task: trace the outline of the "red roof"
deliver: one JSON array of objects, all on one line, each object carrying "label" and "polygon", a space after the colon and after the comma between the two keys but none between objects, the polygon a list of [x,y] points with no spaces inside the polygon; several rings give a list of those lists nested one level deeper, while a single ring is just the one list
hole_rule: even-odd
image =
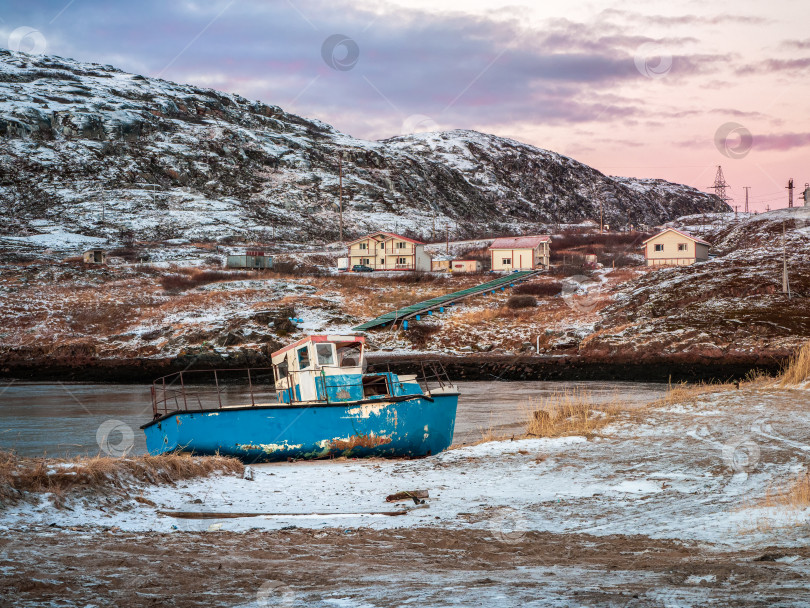
[{"label": "red roof", "polygon": [[645,244],[651,240],[652,240],[667,232],[672,231],[677,233],[695,242],[703,244],[711,247],[711,244],[706,241],[699,238],[693,236],[685,232],[672,228],[668,228],[664,230],[642,242]]},{"label": "red roof", "polygon": [[535,236],[503,237],[495,239],[489,249],[533,249],[537,247],[542,243],[551,241],[550,237],[546,235],[537,235]]},{"label": "red roof", "polygon": [[378,231],[365,236],[354,240],[349,243],[350,245],[354,243],[359,242],[378,235],[385,235],[386,238],[382,240],[387,240],[391,238],[397,239],[416,244],[424,244],[423,242],[419,241],[400,235],[393,233],[382,231]]},{"label": "red roof", "polygon": [[300,346],[309,342],[315,343],[336,341],[338,339],[342,341],[350,341],[365,343],[365,337],[361,336],[326,335],[310,335],[303,338],[276,351],[271,353],[271,358],[276,356],[289,350]]}]

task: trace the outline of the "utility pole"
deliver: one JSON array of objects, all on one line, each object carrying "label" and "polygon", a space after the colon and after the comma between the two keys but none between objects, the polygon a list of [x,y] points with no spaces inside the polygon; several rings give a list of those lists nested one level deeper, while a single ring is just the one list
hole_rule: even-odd
[{"label": "utility pole", "polygon": [[449,254],[449,224],[450,223],[446,224],[446,253]]},{"label": "utility pole", "polygon": [[791,208],[793,207],[793,200],[794,182],[793,178],[789,178],[788,186],[786,187],[789,191],[789,196],[788,207]]},{"label": "utility pole", "polygon": [[339,240],[342,245],[344,240],[343,235],[343,217],[342,194],[342,151],[339,151],[339,217]]},{"label": "utility pole", "polygon": [[745,213],[747,214],[749,211],[749,193],[750,187],[744,187],[746,195],[745,202]]},{"label": "utility pole", "polygon": [[[600,212],[600,234],[604,233],[603,232],[603,203],[601,197],[599,198]],[[595,187],[592,182],[590,187],[591,193],[592,198],[596,198]]]},{"label": "utility pole", "polygon": [[782,288],[782,292],[788,295],[789,300],[791,298],[789,281],[788,274],[786,251],[785,236],[785,223],[783,220],[783,232],[782,236],[783,254],[783,267]]},{"label": "utility pole", "polygon": [[735,221],[737,220],[738,216],[738,211],[739,205],[734,205],[735,215]]},{"label": "utility pole", "polygon": [[436,214],[435,209],[433,209],[432,220],[432,224],[431,241],[435,241],[435,236],[436,228],[435,224],[436,220]]}]

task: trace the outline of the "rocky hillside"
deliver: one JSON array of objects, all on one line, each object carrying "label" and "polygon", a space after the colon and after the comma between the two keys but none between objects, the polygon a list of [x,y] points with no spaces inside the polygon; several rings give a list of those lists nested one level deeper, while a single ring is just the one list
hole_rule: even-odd
[{"label": "rocky hillside", "polygon": [[469,131],[420,134],[377,142],[354,139],[317,120],[301,118],[279,108],[231,94],[125,73],[110,66],[0,50],[0,214],[5,218],[0,229],[6,236],[23,236],[15,246],[75,248],[97,237],[116,239],[123,228],[141,240],[163,241],[175,238],[205,240],[336,239],[340,156],[342,152],[346,233],[354,235],[376,228],[405,231],[428,238],[450,223],[459,236],[509,231],[538,230],[538,223],[565,223],[598,218],[601,200],[607,222],[613,225],[655,224],[686,214],[725,209],[720,199],[685,186],[660,181],[608,177],[572,159],[511,140]]},{"label": "rocky hillside", "polygon": [[[718,255],[715,259],[689,267],[654,270],[621,287],[612,294],[613,303],[600,312],[601,318],[592,335],[583,340],[578,352],[591,358],[634,361],[659,359],[665,357],[700,362],[719,360],[764,364],[787,357],[810,337],[810,250],[810,207],[772,211],[768,213],[710,222],[705,235]],[[702,217],[681,218],[675,225],[697,233]],[[783,256],[787,263],[791,296],[782,293]]]}]

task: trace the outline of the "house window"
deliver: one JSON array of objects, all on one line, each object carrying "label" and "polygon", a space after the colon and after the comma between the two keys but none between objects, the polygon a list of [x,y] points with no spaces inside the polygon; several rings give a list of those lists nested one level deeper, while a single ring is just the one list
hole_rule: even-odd
[{"label": "house window", "polygon": [[359,244],[359,248],[360,250],[364,250],[368,249],[368,247],[367,243],[364,242]]},{"label": "house window", "polygon": [[502,258],[502,264],[505,265],[511,265],[512,261],[511,262],[511,258]]},{"label": "house window", "polygon": [[398,242],[397,241],[396,246],[398,249],[405,249],[406,247],[406,243],[404,242]]},{"label": "house window", "polygon": [[403,257],[399,257],[398,259],[397,257],[397,264],[402,265],[406,265],[407,263],[407,258]]},{"label": "house window", "polygon": [[656,244],[655,247],[655,251],[658,252],[663,251],[664,249],[664,245],[662,244]]},{"label": "house window", "polygon": [[678,251],[688,251],[688,244],[683,243],[679,243],[678,246]]},{"label": "house window", "polygon": [[361,258],[360,260],[360,264],[363,265],[369,265],[370,263],[370,259],[368,258]]}]

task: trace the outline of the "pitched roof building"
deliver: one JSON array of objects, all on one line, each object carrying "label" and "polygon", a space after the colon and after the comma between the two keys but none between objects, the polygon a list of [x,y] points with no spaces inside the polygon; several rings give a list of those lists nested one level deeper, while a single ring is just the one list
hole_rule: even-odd
[{"label": "pitched roof building", "polygon": [[348,243],[349,268],[359,265],[367,266],[375,270],[408,270],[431,271],[431,256],[424,251],[424,243],[398,234],[382,231],[378,231]]},{"label": "pitched roof building", "polygon": [[700,261],[708,260],[709,256],[710,243],[679,230],[672,228],[668,228],[643,242],[647,266],[665,266],[690,265]]},{"label": "pitched roof building", "polygon": [[495,239],[489,249],[491,257],[491,267],[493,271],[530,270],[541,268],[548,268],[550,263],[550,247],[551,237],[544,235],[534,236],[504,237]]}]

